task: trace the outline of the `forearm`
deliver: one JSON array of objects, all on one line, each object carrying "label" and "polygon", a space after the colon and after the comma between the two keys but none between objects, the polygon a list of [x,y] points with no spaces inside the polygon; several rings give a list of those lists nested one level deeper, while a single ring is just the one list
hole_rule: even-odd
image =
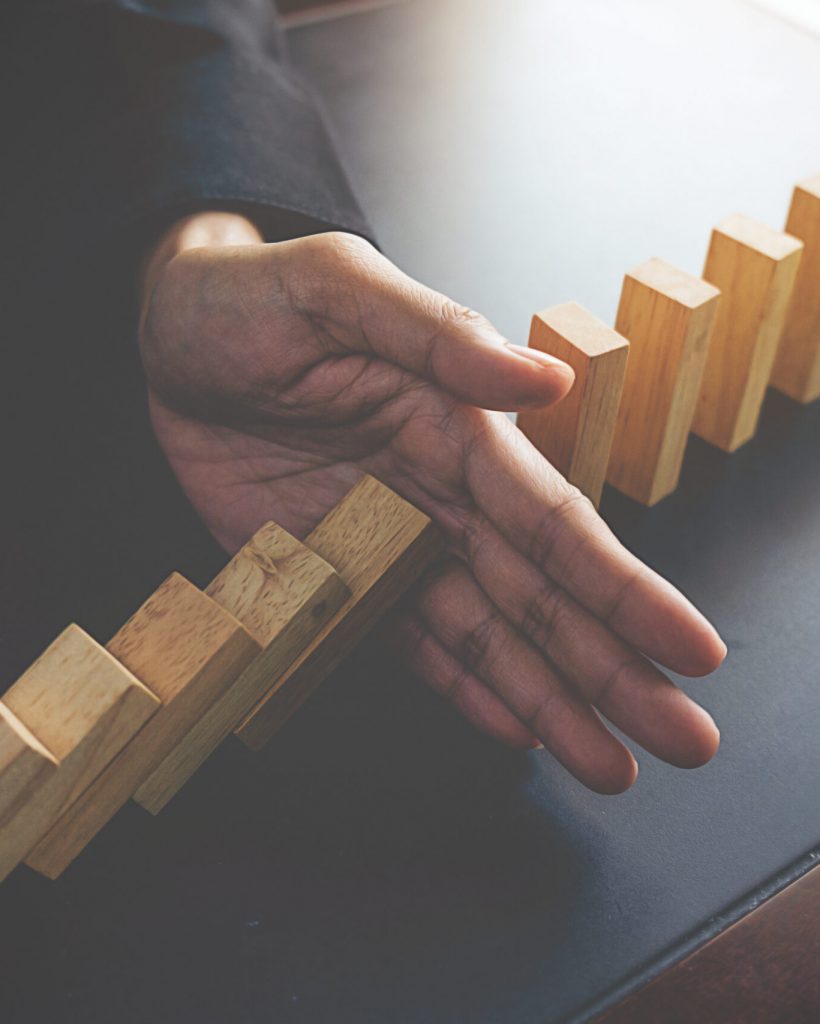
[{"label": "forearm", "polygon": [[175,256],[192,249],[207,247],[218,247],[257,244],[264,240],[262,233],[255,223],[243,215],[222,211],[206,210],[175,221],[147,252],[140,269],[138,284],[142,305],[150,295],[157,278],[163,269]]}]

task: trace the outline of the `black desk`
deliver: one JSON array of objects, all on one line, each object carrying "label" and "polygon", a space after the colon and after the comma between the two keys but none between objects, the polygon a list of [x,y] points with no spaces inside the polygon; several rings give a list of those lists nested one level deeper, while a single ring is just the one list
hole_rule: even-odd
[{"label": "black desk", "polygon": [[[820,840],[820,672],[820,407],[801,408],[772,394],[756,439],[731,458],[693,441],[679,492],[648,513],[609,493],[602,510],[628,544],[690,594],[720,626],[732,653],[718,675],[688,688],[715,715],[724,736],[720,756],[702,771],[681,773],[639,753],[641,779],[629,794],[609,799],[586,792],[543,754],[512,755],[481,739],[374,646],[363,648],[260,756],[227,743],[156,821],[133,805],[123,810],[56,885],[21,869],[0,888],[0,1018],[6,1024],[145,1024],[365,1024],[530,1024],[585,1019],[588,1004],[606,1002],[699,943],[810,866]],[[387,252],[414,274],[485,311],[519,341],[533,309],[574,296],[604,316],[612,313],[623,270],[654,252],[696,270],[712,223],[735,206],[778,222],[792,182],[820,167],[820,138],[805,138],[818,81],[817,44],[744,5],[691,2],[665,21],[652,3],[520,4],[520,21],[499,4],[430,0],[312,27],[294,36],[298,56],[321,85],[354,176]],[[49,631],[67,608],[80,608],[80,623],[103,637],[172,566],[203,583],[220,557],[194,524],[137,420],[119,423],[130,449],[100,439],[96,469],[63,498],[59,556],[39,554],[35,527],[20,515],[15,537],[31,562],[32,590],[20,607],[44,606]],[[76,563],[86,574],[58,591],[43,584]],[[25,664],[42,638],[32,633],[6,662]],[[734,28],[746,47],[725,48]],[[750,75],[765,50],[767,74]],[[119,465],[115,488],[101,467]]]}]

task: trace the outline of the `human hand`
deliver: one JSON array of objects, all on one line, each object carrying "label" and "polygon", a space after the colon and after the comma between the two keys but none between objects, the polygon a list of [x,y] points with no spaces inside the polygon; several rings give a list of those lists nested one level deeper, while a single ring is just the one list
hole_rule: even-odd
[{"label": "human hand", "polygon": [[427,583],[401,626],[401,642],[409,664],[478,727],[515,748],[542,743],[581,781],[598,792],[618,793],[632,785],[638,770],[631,752],[605,727],[598,712],[654,755],[683,768],[703,764],[715,753],[720,737],[710,717],[669,681],[651,660],[690,677],[705,674],[719,666],[726,649],[714,629],[681,594],[622,547],[585,498],[549,465],[504,413],[558,401],[572,385],[572,371],[564,364],[506,343],[486,320],[410,279],[361,239],[335,232],[264,246],[250,223],[228,214],[205,214],[180,224],[161,242],[148,266],[140,339],[154,430],[184,490],[213,534],[232,553],[269,518],[303,538],[364,473],[372,474],[426,512],[444,531],[451,559]]}]

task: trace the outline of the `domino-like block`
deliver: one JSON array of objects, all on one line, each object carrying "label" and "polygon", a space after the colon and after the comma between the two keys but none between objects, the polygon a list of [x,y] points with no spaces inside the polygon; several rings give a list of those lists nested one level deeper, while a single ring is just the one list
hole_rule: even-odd
[{"label": "domino-like block", "polygon": [[273,522],[261,528],[218,575],[206,590],[209,597],[240,621],[263,649],[136,791],[135,800],[152,813],[158,813],[229,733],[242,721],[296,657],[350,596],[349,590],[329,564]]},{"label": "domino-like block", "polygon": [[518,415],[518,426],[535,446],[568,481],[578,487],[597,507],[601,496],[626,369],[629,346],[627,340],[577,303],[569,302],[542,311],[533,317],[528,346],[556,357],[569,364],[575,372],[575,381],[568,395],[557,404],[538,410],[528,410]]},{"label": "domino-like block", "polygon": [[703,277],[720,289],[722,294],[693,423],[693,432],[705,440],[728,452],[734,451],[754,435],[800,261],[803,244],[797,239],[738,214],[727,219],[713,231]]},{"label": "domino-like block", "polygon": [[771,378],[771,385],[799,402],[807,403],[820,397],[820,174],[796,186],[794,191],[785,231],[804,242],[804,249]]},{"label": "domino-like block", "polygon": [[438,531],[423,513],[371,477],[364,477],[306,538],[306,546],[333,565],[352,595],[309,645],[304,649],[237,730],[239,737],[251,748],[258,749],[279,729],[362,638],[375,622],[416,579],[441,549],[441,539]]},{"label": "domino-like block", "polygon": [[57,760],[11,711],[0,702],[0,829],[4,835],[17,816],[36,795],[42,785],[57,772]]},{"label": "domino-like block", "polygon": [[630,341],[630,353],[607,473],[607,482],[642,504],[652,505],[676,489],[695,411],[720,295],[719,289],[658,259],[651,259],[625,275],[616,321],[616,330]]},{"label": "domino-like block", "polygon": [[242,624],[180,575],[172,574],[106,645],[109,652],[159,698],[163,705],[75,801],[27,856],[25,863],[51,878],[57,877],[145,780],[258,653],[261,648]]},{"label": "domino-like block", "polygon": [[0,881],[18,864],[60,816],[134,736],[160,705],[159,700],[130,672],[78,626],[70,625],[4,695],[3,704],[57,760],[57,771],[49,771],[27,801],[0,822]]}]

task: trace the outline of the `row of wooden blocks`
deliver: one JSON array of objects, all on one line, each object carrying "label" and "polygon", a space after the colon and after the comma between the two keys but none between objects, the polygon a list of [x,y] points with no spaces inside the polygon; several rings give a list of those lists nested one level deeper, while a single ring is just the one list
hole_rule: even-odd
[{"label": "row of wooden blocks", "polygon": [[518,425],[542,453],[597,506],[605,481],[639,502],[651,506],[676,489],[690,432],[730,453],[754,436],[767,385],[804,404],[820,396],[820,175],[796,186],[784,233],[740,215],[731,216],[713,231],[702,278],[698,278],[653,258],[625,276],[614,330],[574,302],[553,307],[533,317],[530,345],[570,363],[577,380],[569,395],[554,407],[519,414]]},{"label": "row of wooden blocks", "polygon": [[55,879],[130,797],[157,814],[231,730],[257,749],[283,724],[419,574],[440,549],[439,533],[421,512],[370,477],[363,478],[302,543],[271,522],[261,528],[203,592],[176,573],[167,579],[103,648],[75,624],[66,629],[7,692],[0,703],[0,881],[21,861]]}]

